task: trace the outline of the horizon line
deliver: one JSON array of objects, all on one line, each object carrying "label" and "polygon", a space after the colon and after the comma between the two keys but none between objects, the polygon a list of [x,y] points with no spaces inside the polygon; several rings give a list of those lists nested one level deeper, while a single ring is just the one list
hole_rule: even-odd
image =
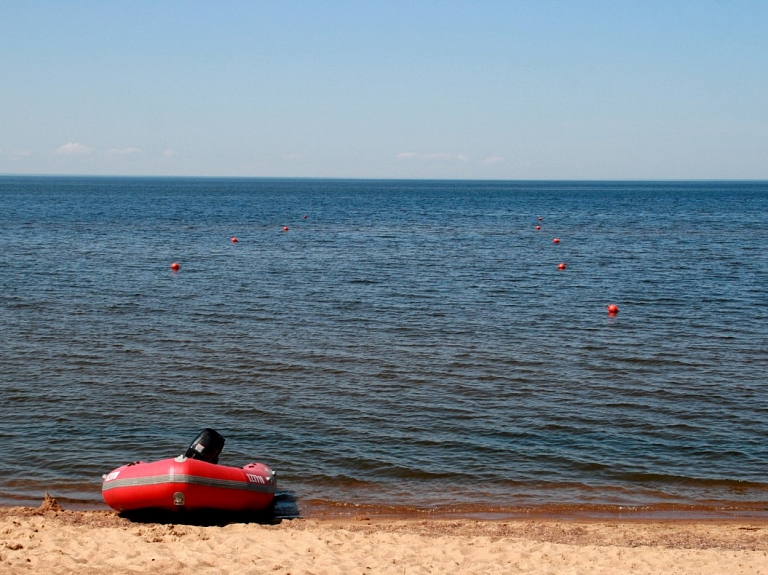
[{"label": "horizon line", "polygon": [[86,178],[141,179],[175,179],[224,180],[228,179],[251,180],[319,180],[342,181],[434,181],[457,182],[753,182],[768,182],[768,178],[663,178],[659,179],[645,178],[606,178],[602,179],[588,178],[581,179],[565,178],[521,178],[517,179],[503,178],[458,178],[398,177],[361,177],[339,176],[228,176],[180,175],[130,175],[108,174],[28,174],[0,173],[0,178]]}]

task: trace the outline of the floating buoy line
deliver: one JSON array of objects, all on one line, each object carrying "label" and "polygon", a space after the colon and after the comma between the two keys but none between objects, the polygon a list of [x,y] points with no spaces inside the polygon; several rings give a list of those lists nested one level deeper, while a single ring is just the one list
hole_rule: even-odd
[{"label": "floating buoy line", "polygon": [[[619,307],[615,304],[609,304],[605,307],[609,316],[616,316],[619,312]],[[177,262],[172,262],[170,265],[170,269],[174,272],[179,272],[181,265]],[[557,266],[558,270],[563,271],[567,269],[567,264],[561,261]],[[239,242],[237,237],[234,236],[230,238],[230,242],[234,244]],[[282,232],[289,232],[289,226],[282,226]],[[557,236],[552,240],[554,244],[559,244],[560,240]],[[540,225],[536,225],[535,228],[537,231],[542,229]],[[307,219],[308,217],[305,213],[301,219]],[[540,215],[537,220],[542,222],[543,218]]]}]

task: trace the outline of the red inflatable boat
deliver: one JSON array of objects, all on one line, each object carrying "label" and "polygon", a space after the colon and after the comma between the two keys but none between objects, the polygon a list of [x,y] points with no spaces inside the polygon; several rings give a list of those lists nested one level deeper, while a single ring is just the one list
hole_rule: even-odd
[{"label": "red inflatable boat", "polygon": [[182,456],[148,463],[139,461],[122,466],[103,476],[102,493],[105,503],[119,512],[146,509],[173,511],[215,510],[238,512],[249,512],[265,510],[273,502],[276,485],[276,474],[267,466],[261,463],[250,463],[241,469],[217,464],[225,439],[213,429],[205,428]]},{"label": "red inflatable boat", "polygon": [[258,511],[266,509],[272,503],[276,487],[275,473],[267,466],[261,463],[251,463],[241,468],[229,467],[180,456],[149,463],[145,462],[129,463],[103,476],[102,495],[108,505],[119,512],[143,509],[156,509],[170,511],[212,509],[226,511]]}]

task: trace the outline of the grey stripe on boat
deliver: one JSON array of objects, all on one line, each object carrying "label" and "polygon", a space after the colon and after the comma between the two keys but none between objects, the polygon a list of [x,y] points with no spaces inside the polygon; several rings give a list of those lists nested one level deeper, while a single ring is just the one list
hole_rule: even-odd
[{"label": "grey stripe on boat", "polygon": [[269,493],[275,492],[275,485],[265,485],[235,480],[227,480],[180,474],[168,474],[162,475],[124,479],[116,479],[102,484],[102,491],[116,488],[154,485],[166,483],[179,483],[205,486],[210,487]]}]

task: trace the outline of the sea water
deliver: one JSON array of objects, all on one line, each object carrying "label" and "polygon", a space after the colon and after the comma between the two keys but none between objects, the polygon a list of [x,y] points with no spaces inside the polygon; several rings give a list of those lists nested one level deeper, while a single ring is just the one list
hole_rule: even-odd
[{"label": "sea water", "polygon": [[[101,475],[127,462],[178,456],[203,427],[214,427],[227,439],[220,463],[240,466],[256,459],[277,469],[281,494],[295,502],[299,514],[367,509],[397,513],[453,511],[484,514],[554,510],[768,514],[768,182],[534,182],[25,177],[4,176],[0,186],[0,505],[36,505],[47,490],[67,507],[101,508]],[[618,304],[619,314],[608,315],[606,305]]]}]

